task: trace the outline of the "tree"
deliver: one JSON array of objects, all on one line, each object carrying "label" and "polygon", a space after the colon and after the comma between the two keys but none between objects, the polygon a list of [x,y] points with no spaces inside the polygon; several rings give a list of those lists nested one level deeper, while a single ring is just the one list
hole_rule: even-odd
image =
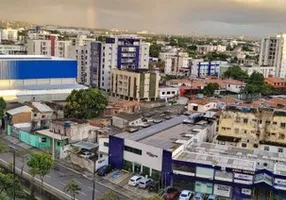
[{"label": "tree", "polygon": [[203,91],[204,95],[209,96],[209,97],[214,95],[216,89],[217,90],[219,89],[219,85],[216,83],[209,83],[204,87]]},{"label": "tree", "polygon": [[[44,177],[50,172],[53,167],[54,163],[54,161],[51,155],[50,154],[45,152],[43,153],[35,152],[37,153],[32,153],[30,158],[28,159],[27,164],[29,168],[29,170],[33,178],[33,180],[36,175],[39,175],[41,180],[41,184],[43,184]],[[32,183],[31,186],[31,196],[34,196],[34,188]]]},{"label": "tree", "polygon": [[81,188],[78,183],[75,180],[71,180],[65,187],[65,192],[69,193],[72,197],[72,199],[76,200],[74,199],[76,199],[76,195],[78,195],[81,190]]},{"label": "tree", "polygon": [[64,108],[64,115],[69,118],[73,117],[81,119],[88,119],[98,117],[102,112],[107,105],[108,101],[106,97],[100,90],[93,88],[88,88],[90,89],[73,90],[71,94],[67,97],[66,102],[66,104]]},{"label": "tree", "polygon": [[249,77],[248,76],[247,72],[243,71],[239,66],[232,66],[234,67],[229,67],[223,74],[224,77],[227,78],[231,78],[237,80],[243,81],[247,81]]},{"label": "tree", "polygon": [[157,57],[158,59],[161,49],[161,45],[156,44],[152,44],[150,47],[149,56],[152,57]]},{"label": "tree", "polygon": [[[0,198],[7,199],[7,197],[10,199],[14,198],[13,197],[13,191],[14,183],[13,174],[9,173],[5,173],[5,171],[4,170],[0,168]],[[15,195],[17,198],[21,198],[25,197],[25,193],[22,186],[21,185],[20,181],[17,179],[15,179]]]},{"label": "tree", "polygon": [[4,117],[5,112],[7,104],[6,103],[4,99],[2,98],[4,97],[0,97],[0,126],[2,126],[2,123],[1,122]]},{"label": "tree", "polygon": [[103,196],[98,199],[99,200],[108,200],[106,199],[111,200],[119,200],[120,198],[111,191],[108,191],[104,193]]}]

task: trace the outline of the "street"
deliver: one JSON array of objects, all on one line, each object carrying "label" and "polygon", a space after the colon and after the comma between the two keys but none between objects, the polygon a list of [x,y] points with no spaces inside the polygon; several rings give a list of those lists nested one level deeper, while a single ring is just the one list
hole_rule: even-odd
[{"label": "street", "polygon": [[[62,165],[55,163],[55,167],[49,174],[44,177],[44,183],[54,190],[63,195],[70,196],[65,194],[64,189],[66,185],[73,179],[78,183],[81,188],[80,194],[75,197],[79,200],[83,200],[92,199],[92,194],[93,188],[92,180],[70,169],[69,169]],[[100,197],[107,191],[113,188],[103,186],[106,185],[110,185],[110,183],[106,183],[98,177],[96,177],[97,179],[95,182],[95,199]],[[12,153],[2,153],[0,156],[0,161],[3,163],[12,163],[13,158],[12,157]],[[23,159],[19,157],[16,157],[16,171],[20,172],[23,165]],[[25,164],[23,172],[30,176],[28,166]],[[128,198],[118,193],[113,191],[117,195],[123,200],[128,199]],[[129,193],[123,188],[116,188],[120,191],[122,189],[123,194]],[[7,146],[11,145],[9,141],[3,139],[3,141]],[[22,149],[17,144],[13,144],[17,150]],[[97,183],[100,182],[101,184]],[[40,177],[35,177],[38,178]]]}]

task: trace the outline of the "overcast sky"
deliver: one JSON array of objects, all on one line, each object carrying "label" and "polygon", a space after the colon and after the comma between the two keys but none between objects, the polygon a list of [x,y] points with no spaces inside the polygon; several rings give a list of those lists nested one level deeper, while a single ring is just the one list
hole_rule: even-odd
[{"label": "overcast sky", "polygon": [[279,32],[286,32],[286,0],[0,0],[0,18],[3,19],[19,20],[42,24],[51,24],[81,26],[93,28],[111,28],[135,30],[145,30],[159,33],[192,34],[192,33],[210,35],[228,35],[263,36],[275,34]]}]

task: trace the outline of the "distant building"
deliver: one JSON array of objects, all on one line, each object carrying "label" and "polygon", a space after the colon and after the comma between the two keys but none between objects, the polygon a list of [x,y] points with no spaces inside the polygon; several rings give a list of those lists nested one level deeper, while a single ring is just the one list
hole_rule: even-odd
[{"label": "distant building", "polygon": [[74,38],[70,38],[71,40],[71,45],[74,46],[83,46],[91,42],[96,41],[96,39],[94,38],[88,38],[87,35],[83,35],[79,34],[80,35],[76,35],[78,36]]},{"label": "distant building", "polygon": [[281,34],[274,37],[263,38],[261,42],[260,56],[259,59],[259,65],[264,66],[274,67],[275,69],[275,77],[284,78],[286,78],[286,58],[285,49],[284,45],[286,37],[286,34]]},{"label": "distant building", "polygon": [[53,35],[49,35],[47,39],[32,39],[34,40],[28,39],[27,44],[27,49],[28,55],[38,55],[53,56],[63,58],[68,58],[68,46],[72,45],[71,44],[71,41],[61,40],[59,40],[57,36]]},{"label": "distant building", "polygon": [[158,73],[144,72],[137,72],[125,70],[113,69],[111,72],[111,92],[113,96],[119,97],[123,99],[142,101],[146,101],[155,100],[158,98],[158,90],[160,77]]},{"label": "distant building", "polygon": [[44,100],[46,101],[65,100],[68,95],[75,89],[82,89],[87,87],[85,87],[76,83],[77,71],[77,64],[76,60],[41,56],[28,56],[20,55],[22,56],[10,55],[8,56],[0,55],[0,95],[7,101],[18,101],[22,102],[29,101],[39,101]]},{"label": "distant building", "polygon": [[221,53],[226,51],[226,46],[218,45],[197,45],[197,51],[201,54],[206,54],[210,52],[221,52]]},{"label": "distant building", "polygon": [[164,70],[165,74],[172,75],[176,75],[189,76],[191,69],[192,63],[192,59],[189,57],[181,57],[177,55],[175,56],[170,56],[166,57],[165,63],[165,67]]},{"label": "distant building", "polygon": [[265,83],[269,84],[270,85],[276,89],[286,89],[286,80],[280,78],[274,77],[267,77],[269,78],[265,78]]},{"label": "distant building", "polygon": [[275,67],[273,66],[249,66],[245,65],[247,66],[241,66],[241,69],[245,71],[246,71],[249,76],[254,72],[257,72],[263,74],[264,77],[266,78],[270,76],[274,76],[275,74]]},{"label": "distant building", "polygon": [[0,30],[1,34],[0,35],[2,40],[7,40],[16,42],[18,39],[18,30],[16,29],[6,28],[8,29],[4,29]]},{"label": "distant building", "polygon": [[188,112],[193,112],[204,113],[210,110],[215,109],[216,109],[217,105],[216,101],[212,101],[208,99],[193,99],[188,102]]},{"label": "distant building", "polygon": [[124,128],[130,126],[140,126],[138,125],[142,124],[142,116],[137,114],[133,114],[121,112],[122,113],[115,114],[117,115],[112,116],[112,125],[119,128]]},{"label": "distant building", "polygon": [[0,44],[0,54],[7,55],[26,55],[27,53],[27,48],[23,45],[8,45]]},{"label": "distant building", "polygon": [[159,98],[161,99],[168,100],[178,96],[179,95],[179,91],[178,87],[172,87],[164,86],[160,86],[158,90]]},{"label": "distant building", "polygon": [[221,74],[220,75],[221,69],[219,68],[224,67],[229,67],[229,66],[228,62],[224,61],[217,61],[205,62],[201,60],[194,60],[191,69],[191,76],[194,77],[214,76],[215,76],[219,77]]}]

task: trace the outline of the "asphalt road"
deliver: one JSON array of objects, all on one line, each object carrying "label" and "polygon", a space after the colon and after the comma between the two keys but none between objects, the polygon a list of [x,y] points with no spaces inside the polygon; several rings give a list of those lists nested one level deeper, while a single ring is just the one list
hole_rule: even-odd
[{"label": "asphalt road", "polygon": [[[64,167],[57,164],[55,164],[55,166],[53,170],[47,175],[46,175],[44,179],[44,183],[57,192],[62,194],[62,196],[65,192],[64,191],[65,186],[73,179],[80,185],[81,189],[80,194],[75,197],[79,200],[92,200],[92,197],[93,185],[92,181],[87,178]],[[106,191],[111,190],[107,187],[105,187],[101,184],[98,184],[95,180],[95,200],[103,195]],[[8,163],[12,163],[13,160],[12,153],[3,153],[1,154],[0,155],[0,161]],[[23,165],[23,159],[19,157],[16,157],[16,164],[17,172],[18,170],[19,172]],[[129,199],[121,194],[114,192],[116,194],[120,197],[121,200],[124,200]],[[24,167],[24,172],[25,174],[29,174],[28,166],[26,164]],[[10,145],[8,140],[3,142],[7,145]],[[22,148],[16,145],[15,148],[17,149]],[[38,178],[39,180],[39,177],[35,177]],[[124,189],[123,192],[124,194]]]}]

